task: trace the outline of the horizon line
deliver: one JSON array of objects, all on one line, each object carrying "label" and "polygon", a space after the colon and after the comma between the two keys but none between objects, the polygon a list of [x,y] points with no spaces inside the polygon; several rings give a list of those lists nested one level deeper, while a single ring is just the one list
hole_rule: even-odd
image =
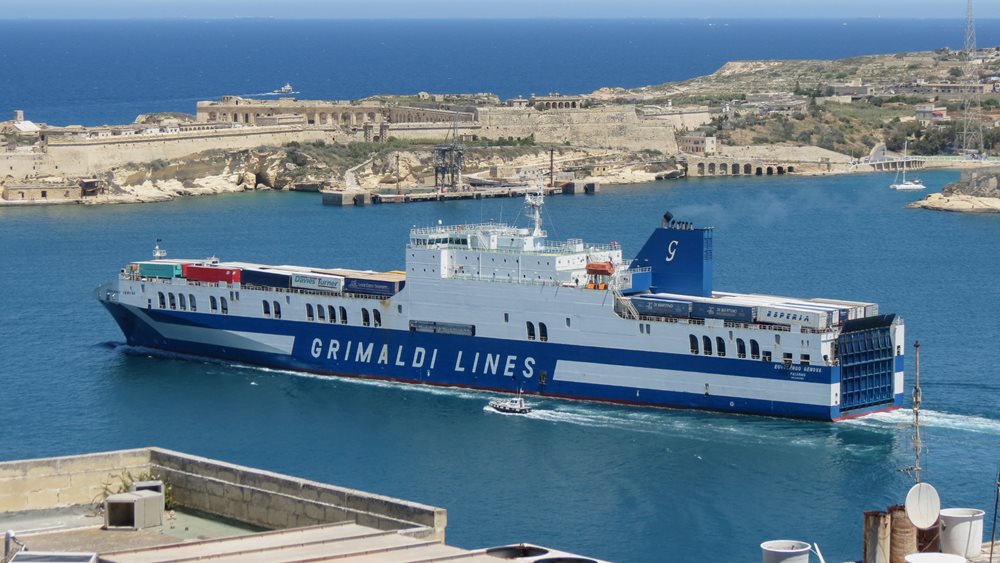
[{"label": "horizon line", "polygon": [[[392,17],[370,16],[331,16],[309,17],[263,16],[130,16],[58,17],[42,16],[0,17],[0,21],[200,21],[234,21],[255,20],[278,21],[631,21],[759,21],[763,20],[808,21],[822,20],[843,21],[900,21],[964,21],[965,17],[871,16],[853,16],[847,17],[822,15],[810,16],[746,16],[734,17],[700,16],[671,17],[667,16],[568,16],[523,17],[513,16],[496,17],[486,16],[461,16],[455,17],[433,16],[402,16]],[[977,21],[993,21],[1000,20],[1000,16],[977,17]]]}]

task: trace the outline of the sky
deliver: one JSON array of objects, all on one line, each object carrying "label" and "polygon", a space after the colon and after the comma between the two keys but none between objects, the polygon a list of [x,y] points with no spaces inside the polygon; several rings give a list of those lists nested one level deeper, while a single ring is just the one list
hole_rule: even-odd
[{"label": "sky", "polygon": [[[0,0],[0,19],[24,19],[188,18],[192,19],[254,17],[326,19],[459,18],[644,18],[830,18],[845,19],[863,17],[964,19],[966,4],[965,0]],[[975,15],[982,18],[1000,18],[1000,3],[978,0]]]}]

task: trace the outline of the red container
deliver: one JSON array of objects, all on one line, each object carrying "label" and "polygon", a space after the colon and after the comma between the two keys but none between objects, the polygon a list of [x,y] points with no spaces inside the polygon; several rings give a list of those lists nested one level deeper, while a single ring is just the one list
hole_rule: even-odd
[{"label": "red container", "polygon": [[229,268],[210,266],[184,265],[183,270],[184,275],[190,280],[195,281],[215,283],[218,282],[235,283],[239,283],[241,279],[241,270],[237,268]]}]

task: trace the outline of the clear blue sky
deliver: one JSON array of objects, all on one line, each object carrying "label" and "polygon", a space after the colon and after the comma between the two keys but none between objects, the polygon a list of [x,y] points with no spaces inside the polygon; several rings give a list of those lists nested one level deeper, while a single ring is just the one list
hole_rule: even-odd
[{"label": "clear blue sky", "polygon": [[[547,18],[570,17],[597,18],[617,17],[698,18],[745,18],[750,17],[781,18],[854,18],[858,17],[907,18],[964,18],[966,1],[962,0],[0,0],[0,19],[36,18],[194,18],[263,17],[296,18]],[[977,0],[976,17],[1000,18],[1000,3]]]}]

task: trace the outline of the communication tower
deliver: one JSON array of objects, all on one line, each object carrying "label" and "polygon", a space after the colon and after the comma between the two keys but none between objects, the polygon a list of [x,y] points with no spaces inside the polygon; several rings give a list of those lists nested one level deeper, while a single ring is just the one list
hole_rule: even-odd
[{"label": "communication tower", "polygon": [[970,86],[963,95],[962,106],[962,125],[957,142],[961,153],[969,157],[977,158],[984,155],[980,92],[978,88],[978,72],[975,61],[977,55],[975,22],[973,6],[973,0],[967,0],[965,42],[962,56],[967,63],[967,67],[970,71],[967,75],[973,78]]}]

